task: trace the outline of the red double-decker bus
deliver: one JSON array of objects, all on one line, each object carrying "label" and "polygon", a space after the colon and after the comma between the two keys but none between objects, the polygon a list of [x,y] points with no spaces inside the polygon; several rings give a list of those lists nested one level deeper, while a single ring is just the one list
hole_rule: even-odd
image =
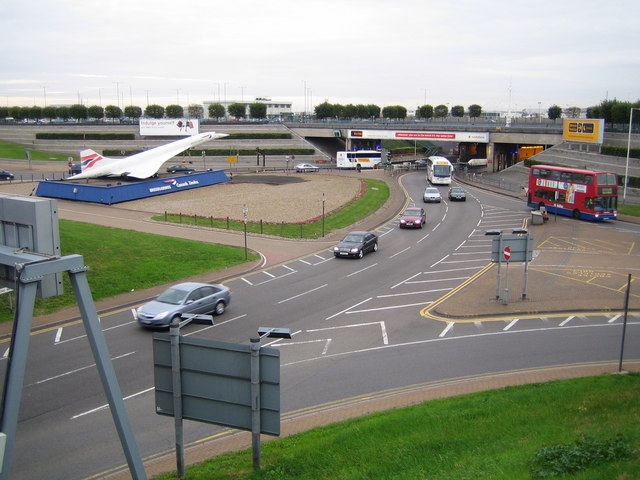
[{"label": "red double-decker bus", "polygon": [[549,212],[590,220],[617,219],[618,181],[617,175],[611,172],[544,165],[533,165],[530,169],[528,188],[528,206],[537,209],[544,207]]}]

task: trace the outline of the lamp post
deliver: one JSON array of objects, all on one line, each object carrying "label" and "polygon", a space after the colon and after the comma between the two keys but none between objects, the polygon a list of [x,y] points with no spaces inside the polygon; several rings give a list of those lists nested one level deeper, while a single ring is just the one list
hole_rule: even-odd
[{"label": "lamp post", "polygon": [[628,181],[628,171],[630,154],[631,134],[632,130],[632,126],[633,110],[640,110],[640,108],[630,107],[630,115],[628,136],[628,140],[626,160],[625,171],[625,176],[623,194],[623,204],[625,204]]},{"label": "lamp post", "polygon": [[247,248],[247,225],[248,207],[245,203],[243,206],[243,214],[244,220],[243,218],[244,228],[244,239],[245,257],[245,261],[248,257]]},{"label": "lamp post", "polygon": [[327,198],[325,194],[323,192],[322,197],[322,237],[326,236],[325,235],[325,203]]}]

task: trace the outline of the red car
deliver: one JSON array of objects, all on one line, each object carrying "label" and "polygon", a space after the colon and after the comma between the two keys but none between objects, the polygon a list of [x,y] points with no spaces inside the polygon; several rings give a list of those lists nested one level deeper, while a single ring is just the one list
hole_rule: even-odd
[{"label": "red car", "polygon": [[424,208],[416,207],[412,207],[405,210],[405,212],[401,215],[399,225],[400,228],[421,228],[426,222],[426,214]]}]

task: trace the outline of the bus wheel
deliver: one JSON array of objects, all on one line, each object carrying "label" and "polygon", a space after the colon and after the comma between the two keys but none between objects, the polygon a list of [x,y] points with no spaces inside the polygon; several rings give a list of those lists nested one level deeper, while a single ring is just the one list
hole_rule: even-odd
[{"label": "bus wheel", "polygon": [[577,209],[576,208],[573,212],[573,216],[574,218],[579,219],[581,214],[580,215],[580,211]]}]

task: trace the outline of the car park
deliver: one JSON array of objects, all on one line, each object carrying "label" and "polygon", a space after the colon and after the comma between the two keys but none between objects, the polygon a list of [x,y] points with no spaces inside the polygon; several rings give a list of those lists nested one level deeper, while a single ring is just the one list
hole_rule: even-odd
[{"label": "car park", "polygon": [[304,173],[305,172],[319,172],[319,167],[315,165],[307,163],[300,163],[295,166],[295,171]]},{"label": "car park", "polygon": [[424,208],[418,207],[411,207],[406,209],[400,217],[399,224],[399,228],[422,228],[426,221],[426,214]]},{"label": "car park", "polygon": [[374,233],[367,231],[354,231],[349,233],[334,247],[333,251],[335,257],[353,257],[362,258],[367,253],[371,251],[374,252],[378,250],[378,237]]},{"label": "car park", "polygon": [[231,300],[231,292],[229,288],[221,284],[210,284],[194,282],[185,282],[173,286],[167,289],[151,301],[131,311],[135,318],[141,326],[152,328],[165,328],[169,326],[173,319],[179,319],[184,314],[211,315],[211,314],[220,315],[224,313]]},{"label": "car park", "polygon": [[466,201],[466,192],[463,187],[457,186],[452,186],[449,190],[448,197],[450,200],[465,201]]},{"label": "car park", "polygon": [[0,180],[12,180],[14,179],[14,175],[10,172],[3,169],[0,169]]},{"label": "car park", "polygon": [[169,173],[192,173],[196,171],[196,169],[191,166],[185,165],[174,165],[169,167],[165,170]]},{"label": "car park", "polygon": [[426,187],[425,191],[423,195],[423,199],[424,203],[440,203],[442,198],[439,190],[435,187]]}]

